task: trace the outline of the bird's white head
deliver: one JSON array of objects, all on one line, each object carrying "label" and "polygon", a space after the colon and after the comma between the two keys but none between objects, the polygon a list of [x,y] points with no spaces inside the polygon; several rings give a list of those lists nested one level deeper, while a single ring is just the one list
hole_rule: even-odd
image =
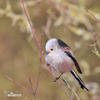
[{"label": "bird's white head", "polygon": [[51,38],[53,39],[48,40],[45,47],[47,53],[49,53],[57,49],[57,44],[58,46],[57,39],[55,38]]}]

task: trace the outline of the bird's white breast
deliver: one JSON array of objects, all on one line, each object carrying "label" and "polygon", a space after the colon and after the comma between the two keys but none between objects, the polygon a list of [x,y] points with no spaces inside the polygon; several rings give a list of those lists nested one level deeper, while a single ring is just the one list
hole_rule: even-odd
[{"label": "bird's white breast", "polygon": [[59,68],[64,67],[68,67],[72,66],[72,60],[69,58],[71,57],[69,57],[63,52],[59,50],[55,51],[57,52],[48,53],[50,54],[46,55],[45,59],[47,63],[51,65],[53,67],[55,67],[53,68],[60,72]]}]

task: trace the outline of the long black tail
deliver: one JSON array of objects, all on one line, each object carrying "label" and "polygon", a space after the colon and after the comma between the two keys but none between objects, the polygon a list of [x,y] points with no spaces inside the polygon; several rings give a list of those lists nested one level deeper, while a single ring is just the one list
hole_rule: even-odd
[{"label": "long black tail", "polygon": [[71,73],[78,82],[80,86],[82,89],[86,89],[88,92],[88,90],[84,83],[78,75],[72,70]]}]

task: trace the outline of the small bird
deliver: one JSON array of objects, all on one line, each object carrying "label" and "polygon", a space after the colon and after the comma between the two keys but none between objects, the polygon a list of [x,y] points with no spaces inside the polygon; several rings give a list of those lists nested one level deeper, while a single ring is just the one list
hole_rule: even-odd
[{"label": "small bird", "polygon": [[53,38],[49,40],[46,42],[45,50],[46,48],[45,62],[46,60],[47,65],[49,65],[53,67],[53,69],[60,73],[62,73],[57,77],[56,78],[57,81],[62,75],[63,74],[67,72],[70,72],[78,82],[80,86],[82,89],[86,89],[88,92],[88,90],[84,83],[77,73],[73,70],[73,66],[75,66],[77,70],[81,75],[82,73],[82,72],[76,59],[71,49],[66,43],[59,39]]}]

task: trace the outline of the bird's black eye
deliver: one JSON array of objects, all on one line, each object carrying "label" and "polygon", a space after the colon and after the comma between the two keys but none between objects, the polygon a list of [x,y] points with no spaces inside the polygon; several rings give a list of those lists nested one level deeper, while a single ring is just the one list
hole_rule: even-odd
[{"label": "bird's black eye", "polygon": [[53,49],[49,49],[52,51],[53,51]]}]

